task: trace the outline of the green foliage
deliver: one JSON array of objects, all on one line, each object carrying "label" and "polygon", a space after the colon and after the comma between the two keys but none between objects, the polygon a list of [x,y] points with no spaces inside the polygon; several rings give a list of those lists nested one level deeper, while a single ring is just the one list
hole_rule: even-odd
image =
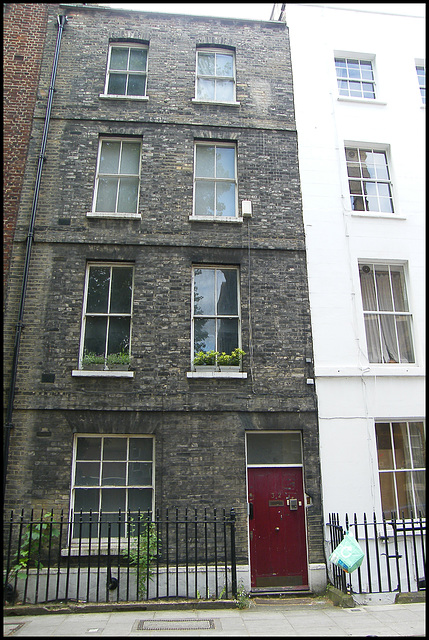
[{"label": "green foliage", "polygon": [[15,556],[15,560],[16,564],[12,567],[11,572],[19,575],[26,571],[31,565],[35,566],[37,561],[37,565],[39,569],[43,568],[40,557],[48,546],[51,539],[59,536],[59,530],[52,522],[52,514],[45,514],[42,523],[36,524],[28,524],[22,537],[19,551]]},{"label": "green foliage", "polygon": [[248,594],[244,587],[243,583],[238,584],[237,593],[237,607],[240,609],[249,608],[250,606],[250,599]]},{"label": "green foliage", "polygon": [[224,352],[220,353],[212,350],[207,352],[199,351],[194,358],[194,365],[197,366],[211,365],[228,366],[239,366],[241,358],[246,354],[241,348],[235,348],[230,355]]},{"label": "green foliage", "polygon": [[110,365],[116,364],[127,365],[130,363],[130,357],[129,353],[122,351],[119,353],[113,353],[108,355],[107,358],[107,364]]},{"label": "green foliage", "polygon": [[[138,588],[143,599],[146,595],[147,579],[148,575],[150,580],[152,580],[153,570],[150,565],[160,551],[161,546],[160,541],[157,536],[155,523],[147,521],[145,515],[140,515],[140,525],[138,537],[132,542],[130,550],[123,550],[123,555],[129,558],[130,564],[138,569]],[[137,529],[137,524],[132,525]]]},{"label": "green foliage", "polygon": [[82,360],[82,365],[85,366],[89,366],[99,364],[105,364],[105,360],[104,356],[100,355],[97,355],[93,352],[85,352],[85,353]]}]

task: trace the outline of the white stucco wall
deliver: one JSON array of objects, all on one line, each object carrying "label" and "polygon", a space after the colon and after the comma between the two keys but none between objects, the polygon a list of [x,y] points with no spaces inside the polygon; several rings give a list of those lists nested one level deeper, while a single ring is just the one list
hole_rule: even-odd
[{"label": "white stucco wall", "polygon": [[[378,420],[424,419],[425,237],[424,223],[425,145],[425,108],[422,103],[414,64],[425,59],[425,36],[424,5],[397,4],[286,4],[286,21],[290,32],[304,221],[305,226],[314,347],[316,386],[319,406],[322,482],[325,515],[331,512],[381,512],[374,422]],[[378,365],[368,363],[358,268],[358,261],[363,259],[404,263],[406,270],[409,303],[412,314],[416,363],[407,365]],[[348,142],[366,145],[385,145],[388,152],[395,210],[393,214],[351,212],[344,147]],[[339,99],[334,60],[336,54],[373,57],[376,81],[376,101]]]}]

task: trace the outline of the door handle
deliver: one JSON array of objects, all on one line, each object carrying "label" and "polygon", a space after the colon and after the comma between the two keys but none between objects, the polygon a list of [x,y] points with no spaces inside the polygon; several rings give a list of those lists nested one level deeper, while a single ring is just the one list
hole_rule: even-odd
[{"label": "door handle", "polygon": [[275,531],[279,531],[281,529],[279,527],[275,527]]}]

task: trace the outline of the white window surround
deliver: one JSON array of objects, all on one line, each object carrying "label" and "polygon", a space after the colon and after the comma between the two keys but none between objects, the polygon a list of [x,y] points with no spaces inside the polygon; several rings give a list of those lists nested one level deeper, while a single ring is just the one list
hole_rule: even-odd
[{"label": "white window surround", "polygon": [[[239,106],[240,103],[236,101],[236,77],[235,50],[230,48],[197,46],[196,53],[195,86],[195,97],[191,100],[195,103],[220,105],[225,106]],[[230,99],[225,99],[221,100],[217,97],[221,94],[221,88],[222,84],[226,86],[231,85],[232,91],[232,95]],[[223,68],[217,65],[217,57],[228,57],[232,59],[231,69]],[[213,59],[213,65],[206,65],[205,70],[203,64],[199,64],[199,56],[204,57],[205,54]],[[213,98],[203,97],[204,91],[211,93],[211,86],[213,91]],[[208,83],[209,86],[204,90],[199,81]],[[228,71],[222,75],[221,71]]]},{"label": "white window surround", "polygon": [[[127,99],[148,100],[147,95],[148,55],[148,44],[142,43],[131,42],[124,40],[125,41],[110,42],[109,47],[107,64],[105,82],[104,92],[98,96],[101,98]],[[119,68],[111,68],[112,54],[112,49],[120,49],[128,51],[126,63]],[[125,82],[124,91],[120,93],[112,93],[108,91],[111,75],[125,76]],[[130,88],[129,84],[131,76],[144,79],[144,89],[142,93],[129,93]],[[136,65],[131,59],[131,52],[134,48],[135,51],[146,51],[144,67],[142,69],[141,61],[137,61]]]},{"label": "white window surround", "polygon": [[[138,210],[139,208],[140,190],[141,168],[141,137],[100,136],[97,157],[96,172],[94,185],[92,209],[86,215],[93,218],[126,219],[141,219],[141,215]],[[132,144],[140,146],[138,164],[133,172],[126,173],[121,171],[121,167],[119,164],[115,171],[104,171],[100,171],[102,156],[103,146],[111,143],[119,143],[119,161],[121,164],[125,156],[125,152]],[[135,197],[136,197],[135,207],[136,211],[120,211],[121,205],[121,194],[124,190],[121,191],[121,181],[128,181],[132,180],[137,181]],[[109,211],[97,210],[100,186],[103,179],[106,183],[102,189],[112,189],[112,185],[107,186],[107,182],[116,183],[115,194],[112,193],[112,200],[108,200],[113,204],[114,211]]]},{"label": "white window surround", "polygon": [[[375,54],[371,54],[363,52],[357,52],[342,50],[335,50],[333,53],[333,77],[335,84],[335,94],[338,101],[351,102],[357,102],[367,104],[385,105],[388,103],[384,100],[379,86]],[[339,90],[337,72],[335,62],[338,58],[352,59],[372,63],[373,83],[375,91],[375,98],[356,97],[340,95]]]},{"label": "white window surround", "polygon": [[[194,146],[193,191],[193,210],[188,219],[195,221],[222,221],[236,222],[240,220],[238,201],[238,188],[237,145],[235,141],[200,140],[195,140]],[[226,191],[222,195],[222,184],[226,187],[234,185],[233,206],[233,215],[223,215],[218,212],[223,207],[232,209],[231,200]],[[207,205],[202,213],[196,213],[197,208],[207,201],[209,195],[213,199],[212,203]],[[223,160],[222,149],[228,154],[228,150],[234,150],[233,167],[229,166],[231,164],[227,154]],[[214,148],[213,158],[208,157],[204,158],[210,148]],[[213,194],[204,193],[204,189],[213,189]],[[206,213],[207,209],[213,209],[213,214]]]}]

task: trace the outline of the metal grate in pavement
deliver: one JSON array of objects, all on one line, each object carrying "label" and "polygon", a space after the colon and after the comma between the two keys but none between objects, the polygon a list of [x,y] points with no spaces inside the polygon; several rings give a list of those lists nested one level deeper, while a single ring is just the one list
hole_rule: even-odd
[{"label": "metal grate in pavement", "polygon": [[140,620],[135,628],[138,630],[182,630],[215,629],[215,624],[213,619],[171,619],[173,620],[165,619],[151,619],[149,620]]},{"label": "metal grate in pavement", "polygon": [[4,622],[3,625],[3,629],[4,635],[5,637],[10,636],[21,628],[25,625],[25,622],[21,623],[19,623],[13,622],[15,623]]}]

